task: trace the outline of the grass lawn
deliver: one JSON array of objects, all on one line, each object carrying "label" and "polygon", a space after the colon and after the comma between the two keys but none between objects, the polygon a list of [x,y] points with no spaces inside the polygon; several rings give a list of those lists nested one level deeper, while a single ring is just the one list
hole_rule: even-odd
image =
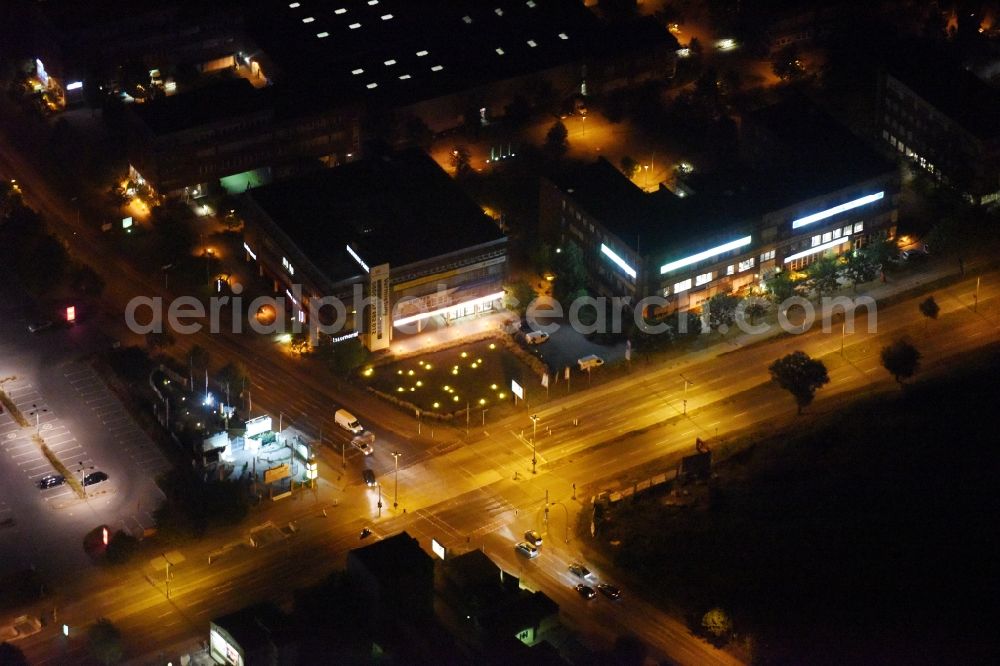
[{"label": "grass lawn", "polygon": [[1000,663],[1000,640],[985,618],[998,616],[997,578],[1000,453],[996,433],[996,376],[1000,368],[1000,345],[956,361],[949,375],[932,377],[896,393],[880,395],[757,443],[716,467],[719,478],[712,481],[697,506],[683,509],[665,506],[660,496],[623,504],[602,540],[620,539],[620,547],[603,546],[623,573],[658,601],[685,611],[695,627],[708,609],[720,606],[732,616],[736,633],[751,638],[753,663],[800,664],[890,663]]},{"label": "grass lawn", "polygon": [[517,380],[522,386],[529,385],[534,389],[539,380],[529,368],[499,344],[489,341],[480,341],[362,371],[362,379],[378,390],[409,402],[428,412],[449,413],[465,409],[467,404],[474,410],[512,403],[511,380]]}]

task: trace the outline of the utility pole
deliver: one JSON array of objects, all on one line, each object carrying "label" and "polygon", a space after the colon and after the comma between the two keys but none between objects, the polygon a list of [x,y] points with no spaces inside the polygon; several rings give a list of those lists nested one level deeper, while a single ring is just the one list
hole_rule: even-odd
[{"label": "utility pole", "polygon": [[544,507],[543,520],[544,530],[545,536],[548,536],[548,525],[549,503],[549,493],[547,489],[545,492],[545,503]]},{"label": "utility pole", "polygon": [[537,473],[536,467],[537,465],[536,448],[536,440],[537,424],[539,417],[536,413],[530,416],[533,424],[532,439],[532,475]]},{"label": "utility pole", "polygon": [[394,458],[395,467],[394,476],[394,504],[393,502],[394,509],[398,508],[398,460],[402,453],[394,450],[391,454]]},{"label": "utility pole", "polygon": [[382,500],[381,483],[378,483],[378,489],[379,497],[377,505],[378,511],[378,517],[380,518],[382,513],[382,509],[383,505]]},{"label": "utility pole", "polygon": [[685,381],[684,387],[683,410],[683,415],[686,415],[687,398],[686,398],[689,385],[693,385],[693,383],[689,380],[682,374],[679,376]]}]

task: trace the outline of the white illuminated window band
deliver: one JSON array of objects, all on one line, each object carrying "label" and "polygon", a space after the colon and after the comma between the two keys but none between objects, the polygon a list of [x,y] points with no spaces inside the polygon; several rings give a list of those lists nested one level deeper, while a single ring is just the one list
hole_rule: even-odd
[{"label": "white illuminated window band", "polygon": [[783,263],[789,263],[795,260],[825,251],[850,241],[850,237],[842,237],[842,238],[794,254],[784,258]]},{"label": "white illuminated window band", "polygon": [[446,307],[427,312],[401,318],[394,321],[393,325],[397,327],[413,323],[419,321],[451,311],[478,306],[504,297],[505,292],[501,291],[489,295],[454,304]]},{"label": "white illuminated window band", "polygon": [[884,190],[880,192],[862,197],[798,219],[792,222],[792,228],[796,229],[814,222],[829,218],[842,212],[856,208],[875,202],[884,198]]},{"label": "white illuminated window band", "polygon": [[751,235],[741,238],[687,257],[661,266],[660,271],[661,275],[665,274],[680,268],[691,265],[726,252],[734,250],[745,246],[751,244]]},{"label": "white illuminated window band", "polygon": [[257,260],[257,256],[255,252],[251,249],[248,243],[244,242],[244,248],[249,255],[253,260]]},{"label": "white illuminated window band", "polygon": [[636,270],[626,263],[623,259],[604,244],[602,242],[600,250],[606,256],[625,273],[634,279],[638,276]]},{"label": "white illuminated window band", "polygon": [[370,273],[370,268],[352,248],[348,245],[346,248],[348,252],[355,260],[365,271]]}]

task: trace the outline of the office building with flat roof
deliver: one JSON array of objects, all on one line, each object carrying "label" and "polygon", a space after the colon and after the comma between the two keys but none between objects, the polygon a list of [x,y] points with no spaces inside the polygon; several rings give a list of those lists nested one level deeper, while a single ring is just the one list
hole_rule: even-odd
[{"label": "office building with flat roof", "polygon": [[584,253],[597,290],[606,295],[630,296],[634,302],[651,295],[667,299],[655,309],[668,311],[696,307],[717,293],[739,292],[758,286],[778,269],[800,270],[827,253],[841,253],[876,238],[895,235],[899,181],[898,169],[805,100],[795,97],[744,116],[741,129],[741,161],[727,169],[707,174],[693,173],[671,191],[663,187],[652,193],[643,192],[603,158],[582,168],[555,173],[541,182],[541,225],[561,243],[576,243]]},{"label": "office building with flat roof", "polygon": [[[253,190],[245,196],[240,209],[245,219],[246,259],[257,264],[260,275],[271,278],[276,293],[292,298],[296,318],[305,323],[311,300],[333,295],[348,305],[344,335],[359,335],[370,350],[389,349],[394,328],[409,324],[417,330],[490,311],[500,306],[507,267],[507,240],[492,219],[487,216],[430,157],[416,148],[369,157],[334,169],[327,169]],[[375,303],[368,308],[356,302],[357,287]]]}]

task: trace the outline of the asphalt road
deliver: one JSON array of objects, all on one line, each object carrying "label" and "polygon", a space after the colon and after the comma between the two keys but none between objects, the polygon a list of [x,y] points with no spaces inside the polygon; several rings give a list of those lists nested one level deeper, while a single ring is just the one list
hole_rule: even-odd
[{"label": "asphalt road", "polygon": [[[267,341],[224,335],[191,337],[220,361],[243,357],[253,369],[255,408],[284,413],[302,428],[329,423],[333,405],[348,405],[379,437],[374,461],[384,492],[382,518],[377,518],[378,491],[361,486],[358,459],[350,460],[345,473],[335,447],[320,463],[321,488],[254,513],[255,523],[296,524],[291,535],[265,529],[275,541],[257,548],[247,547],[248,527],[229,531],[182,549],[185,561],[172,568],[171,597],[167,599],[163,572],[147,561],[114,575],[98,570],[63,584],[60,617],[78,628],[103,615],[112,618],[124,631],[132,653],[154,654],[190,639],[205,639],[208,618],[260,599],[284,597],[297,587],[319,580],[342,562],[347,549],[358,544],[358,530],[372,524],[376,539],[406,528],[426,543],[432,535],[454,551],[482,546],[506,568],[523,573],[526,583],[544,590],[562,605],[564,618],[597,644],[623,630],[633,631],[653,647],[654,654],[686,663],[730,663],[733,659],[690,634],[682,623],[645,603],[631,590],[616,608],[599,599],[584,603],[571,588],[565,565],[589,550],[572,535],[568,544],[560,542],[590,493],[599,487],[626,485],[650,468],[664,468],[691,451],[698,435],[715,445],[737,433],[768,431],[795,420],[792,398],[769,383],[766,366],[780,355],[799,348],[824,359],[830,370],[831,384],[822,389],[810,413],[835,409],[838,401],[866,391],[887,389],[892,383],[877,359],[880,347],[901,334],[911,335],[924,355],[924,371],[946,368],[948,356],[997,340],[997,276],[985,274],[977,312],[972,312],[972,280],[935,292],[943,312],[926,333],[914,299],[880,311],[877,334],[857,333],[847,338],[844,356],[840,356],[841,335],[816,333],[770,341],[720,357],[716,349],[652,370],[636,366],[632,376],[575,393],[540,410],[537,475],[531,472],[532,445],[519,434],[531,431],[527,412],[488,426],[488,432],[467,442],[446,428],[435,440],[405,436],[415,428],[413,420],[358,393],[306,372],[305,366],[279,352]],[[33,203],[85,242],[70,242],[75,252],[104,270],[111,302],[123,303],[133,293],[161,294],[159,281],[112,259],[95,231],[76,226],[75,216],[23,163],[17,172]],[[544,553],[529,564],[517,559],[511,547],[525,529],[538,527],[546,489],[553,503]],[[73,634],[66,643],[49,630],[21,644],[37,663],[56,663],[83,645]],[[392,510],[393,485],[391,449],[400,448],[399,510]],[[0,163],[19,160],[0,145]],[[115,326],[116,313],[111,307],[106,324]],[[685,396],[682,372],[691,382]]]}]

